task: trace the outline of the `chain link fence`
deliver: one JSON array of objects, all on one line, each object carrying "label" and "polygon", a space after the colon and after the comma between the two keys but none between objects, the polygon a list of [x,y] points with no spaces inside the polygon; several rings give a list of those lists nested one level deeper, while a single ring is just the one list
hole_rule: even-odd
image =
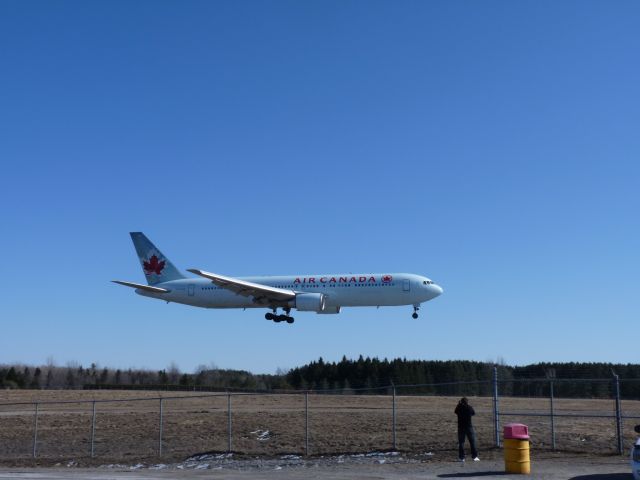
[{"label": "chain link fence", "polygon": [[[500,380],[495,370],[493,378],[482,381],[411,385],[394,385],[370,389],[267,393],[229,392],[225,393],[118,391],[46,391],[42,401],[0,402],[0,461],[32,457],[54,459],[87,457],[119,461],[143,458],[177,459],[204,452],[231,452],[255,455],[308,455],[358,453],[391,450],[415,452],[456,451],[456,422],[453,411],[460,396],[467,395],[476,411],[474,422],[480,449],[500,447],[502,426],[510,421],[529,425],[532,448],[607,454],[625,452],[635,439],[633,426],[640,421],[640,400],[620,397],[621,386],[639,380],[601,379],[554,379]],[[584,398],[566,398],[569,391],[588,391]]]}]

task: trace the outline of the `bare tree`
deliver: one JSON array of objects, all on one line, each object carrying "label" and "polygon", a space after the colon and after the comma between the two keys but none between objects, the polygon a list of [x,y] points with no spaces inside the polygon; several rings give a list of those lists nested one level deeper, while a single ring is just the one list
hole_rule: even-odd
[{"label": "bare tree", "polygon": [[170,384],[177,384],[179,380],[180,376],[181,373],[179,368],[175,361],[172,361],[169,366],[167,370],[168,379]]}]

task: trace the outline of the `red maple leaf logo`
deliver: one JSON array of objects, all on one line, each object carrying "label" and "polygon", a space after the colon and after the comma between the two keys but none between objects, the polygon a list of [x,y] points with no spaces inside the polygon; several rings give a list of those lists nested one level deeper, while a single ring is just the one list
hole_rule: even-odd
[{"label": "red maple leaf logo", "polygon": [[382,282],[387,283],[392,281],[392,276],[390,275],[384,275],[382,278]]},{"label": "red maple leaf logo", "polygon": [[160,275],[165,266],[165,261],[159,261],[157,256],[153,255],[148,262],[143,260],[143,265],[144,271],[146,275],[150,275],[155,273],[156,275]]}]

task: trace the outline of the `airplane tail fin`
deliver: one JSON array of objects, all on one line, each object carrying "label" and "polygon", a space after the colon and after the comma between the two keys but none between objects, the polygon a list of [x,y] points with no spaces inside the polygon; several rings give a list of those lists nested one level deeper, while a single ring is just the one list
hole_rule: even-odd
[{"label": "airplane tail fin", "polygon": [[167,281],[185,278],[171,262],[142,232],[131,232],[130,234],[139,259],[148,284],[153,285]]}]

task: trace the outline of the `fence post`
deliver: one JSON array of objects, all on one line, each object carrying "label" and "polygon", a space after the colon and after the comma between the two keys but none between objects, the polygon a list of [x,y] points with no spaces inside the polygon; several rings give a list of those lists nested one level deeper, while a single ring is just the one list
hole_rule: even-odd
[{"label": "fence post", "polygon": [[161,457],[162,455],[162,447],[163,425],[163,398],[160,398],[159,403],[159,429],[158,450],[158,456]]},{"label": "fence post", "polygon": [[615,390],[615,397],[616,419],[616,426],[617,446],[618,454],[621,455],[623,454],[622,423],[622,417],[620,399],[620,387],[619,376],[616,374],[614,374]]},{"label": "fence post", "polygon": [[32,454],[33,458],[36,458],[37,454],[37,438],[38,422],[38,418],[39,404],[35,402],[34,424],[34,428],[33,447]]},{"label": "fence post", "polygon": [[496,447],[500,447],[499,421],[499,415],[498,392],[498,371],[497,366],[494,366],[493,377],[493,397],[494,423],[495,445]]},{"label": "fence post", "polygon": [[232,446],[232,424],[231,401],[231,395],[229,392],[227,395],[227,399],[228,421],[228,445],[227,452],[231,454]]},{"label": "fence post", "polygon": [[305,392],[305,455],[308,456],[309,454],[309,417],[308,392]]},{"label": "fence post", "polygon": [[397,450],[397,443],[396,420],[396,389],[393,385],[392,396],[392,433],[393,447],[394,451]]},{"label": "fence post", "polygon": [[552,379],[550,379],[550,410],[551,430],[551,434],[552,450],[555,451],[556,449],[555,422],[554,417],[554,383]]},{"label": "fence post", "polygon": [[95,399],[92,403],[92,417],[91,438],[91,458],[94,458],[94,452],[95,430],[96,408],[96,403]]}]

